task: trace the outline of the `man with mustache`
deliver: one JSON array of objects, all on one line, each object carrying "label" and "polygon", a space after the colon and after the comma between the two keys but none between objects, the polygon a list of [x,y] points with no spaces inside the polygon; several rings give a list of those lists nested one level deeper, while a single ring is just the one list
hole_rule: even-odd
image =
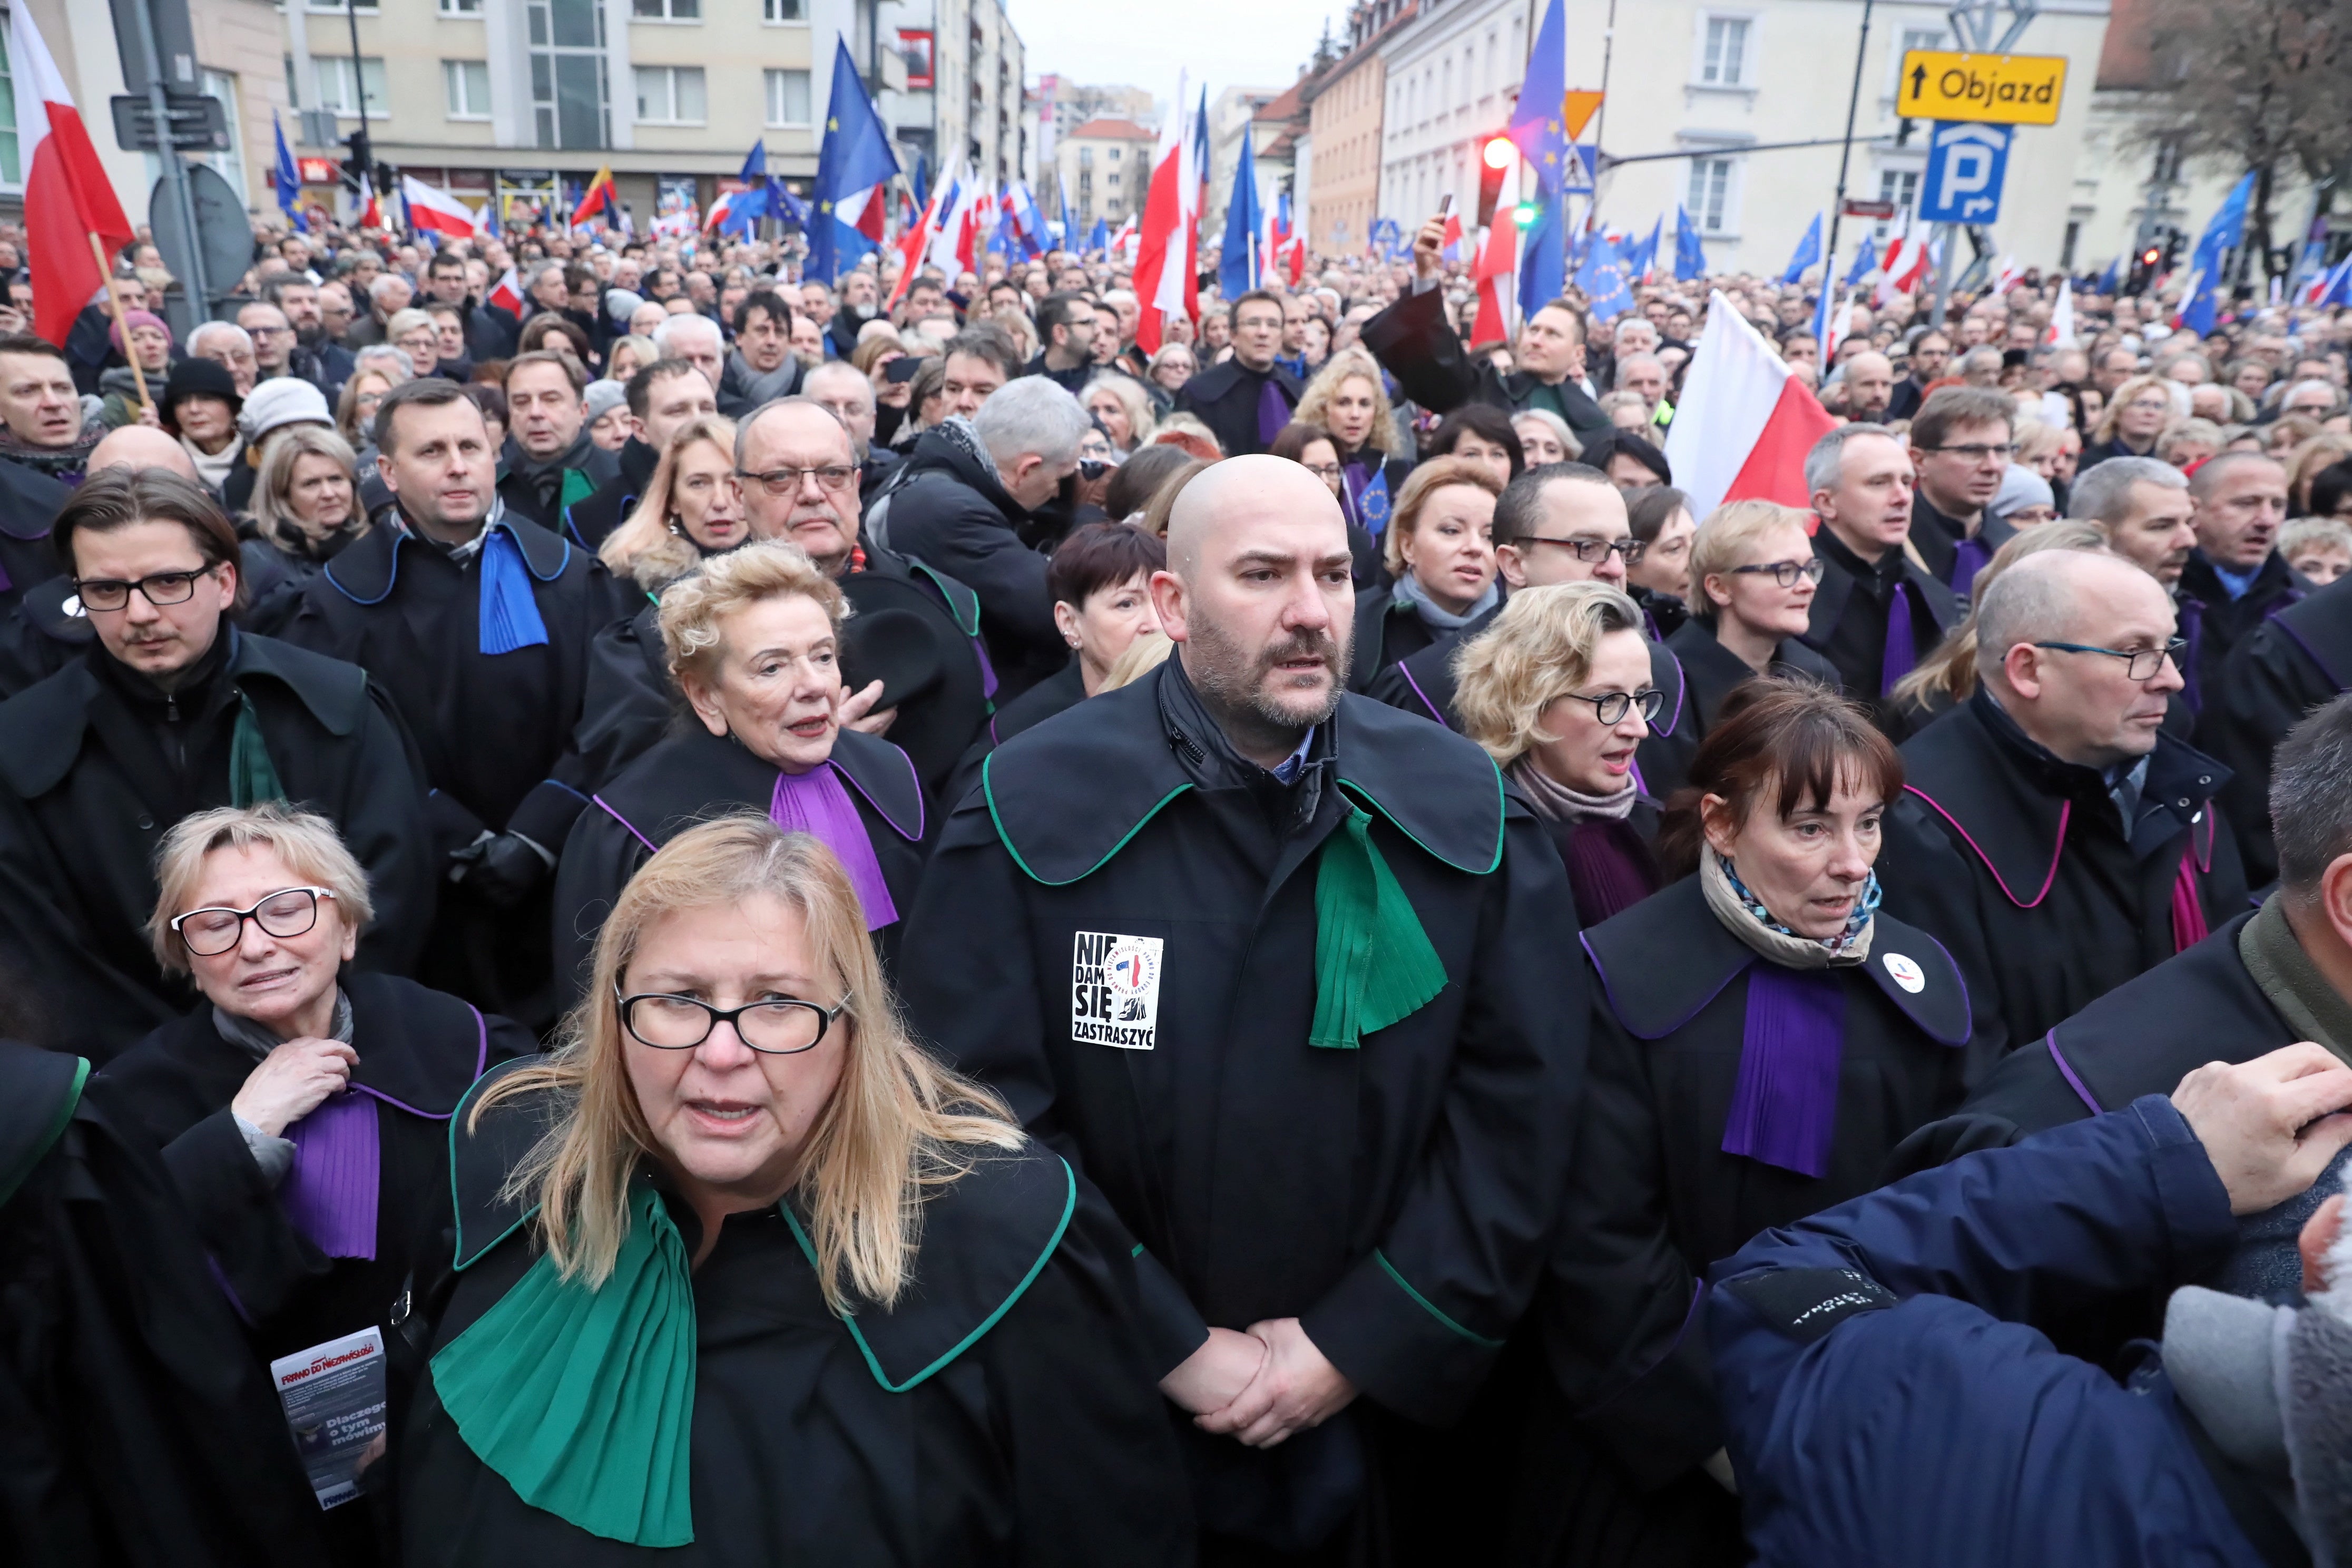
[{"label": "man with mustache", "polygon": [[1559,1191],[1583,1050],[1580,969],[1558,959],[1574,921],[1562,872],[1532,816],[1475,746],[1423,720],[1346,691],[1353,601],[1347,526],[1329,489],[1296,463],[1254,455],[1212,466],[1185,487],[1170,518],[1168,567],[1150,579],[1155,611],[1177,647],[1159,670],[1013,736],[947,822],[908,928],[904,1001],[922,1037],[1004,1094],[1015,1113],[1074,1163],[1082,1203],[1107,1202],[1135,1239],[1135,1282],[1172,1420],[1190,1451],[1206,1562],[1431,1561],[1415,1533],[1467,1505],[1443,1467],[1466,1447],[1458,1421],[1532,1291]]},{"label": "man with mustache", "polygon": [[2049,551],[2021,558],[1997,579],[1979,602],[1978,689],[1969,701],[1904,745],[1906,794],[1886,815],[1879,873],[1888,908],[1942,941],[1964,969],[1981,1029],[2006,1030],[1996,1049],[2024,1047],[2100,996],[2203,938],[2245,907],[2246,884],[2235,843],[2214,805],[2230,770],[2163,731],[2168,702],[2183,685],[2175,608],[2156,579],[2130,561],[2084,551]]}]

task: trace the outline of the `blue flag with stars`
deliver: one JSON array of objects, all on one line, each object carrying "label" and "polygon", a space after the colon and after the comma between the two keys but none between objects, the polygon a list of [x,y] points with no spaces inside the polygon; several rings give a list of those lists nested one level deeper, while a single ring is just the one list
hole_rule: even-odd
[{"label": "blue flag with stars", "polygon": [[1706,276],[1706,259],[1702,240],[1696,225],[1685,206],[1678,205],[1675,277],[1679,281],[1696,280]]},{"label": "blue flag with stars", "polygon": [[1564,121],[1565,86],[1565,26],[1562,0],[1550,0],[1527,63],[1525,77],[1507,132],[1537,174],[1544,193],[1560,192],[1569,159],[1569,139]]},{"label": "blue flag with stars", "polygon": [[1567,275],[1567,246],[1566,197],[1555,196],[1540,202],[1538,219],[1522,238],[1523,247],[1519,257],[1519,300],[1522,321],[1561,294]]},{"label": "blue flag with stars", "polygon": [[838,37],[817,175],[813,193],[815,220],[809,226],[809,254],[806,275],[829,283],[836,278],[844,255],[854,258],[876,242],[838,219],[837,209],[869,190],[881,200],[880,187],[900,172],[886,131],[860,79],[845,38]]},{"label": "blue flag with stars", "polygon": [[276,142],[273,181],[277,203],[298,231],[308,233],[310,226],[299,205],[300,184],[297,168],[273,109],[273,129]]},{"label": "blue flag with stars", "polygon": [[1800,281],[1806,268],[1820,262],[1822,258],[1822,226],[1821,215],[1817,212],[1808,229],[1799,243],[1782,276],[1783,284],[1793,285]]},{"label": "blue flag with stars", "polygon": [[1853,264],[1844,279],[1846,286],[1850,289],[1859,286],[1862,281],[1878,264],[1874,237],[1865,232]]},{"label": "blue flag with stars", "polygon": [[1357,521],[1376,540],[1381,538],[1390,517],[1391,507],[1384,467],[1375,468],[1370,479],[1354,497]]},{"label": "blue flag with stars", "polygon": [[2194,269],[2192,290],[2182,308],[2177,324],[2201,338],[2213,332],[2217,309],[2217,287],[2226,253],[2242,244],[2246,213],[2255,182],[2255,174],[2250,172],[2231,189],[2201,234],[2191,262]]},{"label": "blue flag with stars", "polygon": [[1608,321],[1633,307],[1633,300],[1630,283],[1634,260],[1628,250],[1636,248],[1601,234],[1594,238],[1575,280],[1586,294],[1591,316],[1596,321]]}]

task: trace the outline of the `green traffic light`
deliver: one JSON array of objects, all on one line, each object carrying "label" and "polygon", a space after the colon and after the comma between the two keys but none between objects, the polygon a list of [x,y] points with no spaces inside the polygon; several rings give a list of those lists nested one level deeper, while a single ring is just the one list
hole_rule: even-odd
[{"label": "green traffic light", "polygon": [[1517,226],[1523,230],[1533,226],[1538,221],[1539,212],[1537,203],[1520,203],[1514,210],[1514,221]]}]

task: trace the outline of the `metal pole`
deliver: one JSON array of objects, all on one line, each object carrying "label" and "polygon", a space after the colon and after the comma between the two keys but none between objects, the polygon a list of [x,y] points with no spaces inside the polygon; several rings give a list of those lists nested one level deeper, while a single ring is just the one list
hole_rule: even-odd
[{"label": "metal pole", "polygon": [[[1864,0],[1846,124],[1844,143],[1841,154],[1835,200],[1829,229],[1826,257],[1834,258],[1837,252],[1840,227],[1846,196],[1853,137],[1864,68],[1874,0]],[[1823,288],[1832,288],[1832,282],[1825,271]]]},{"label": "metal pole", "polygon": [[[366,108],[361,45],[356,18],[356,0],[344,0],[351,41],[353,92],[360,120],[360,132],[366,153],[363,161],[363,172],[372,188],[374,181],[373,151]],[[379,200],[383,199],[383,193],[378,192]]]},{"label": "metal pole", "polygon": [[[1611,0],[1604,36],[1604,49],[1601,102],[1597,110],[1593,131],[1594,161],[1597,166],[1605,130],[1606,110],[1613,54],[1613,41],[1617,11],[1617,0]],[[1590,172],[1594,177],[1595,184],[1594,198],[1597,204],[1598,166]]]},{"label": "metal pole", "polygon": [[1945,330],[1951,268],[1949,252],[1956,233],[1955,226],[1948,222],[1934,225],[1931,238],[1932,253],[1938,258],[1935,269],[1935,285],[1929,324],[1932,329],[1940,331]]},{"label": "metal pole", "polygon": [[[148,1],[144,0],[137,6],[142,44],[149,81],[149,101],[158,141],[157,149],[187,241],[187,284],[194,318],[200,323],[211,319],[212,298],[204,268],[202,245],[184,163],[173,135],[157,32]],[[112,282],[110,272],[106,284],[111,291]]]}]

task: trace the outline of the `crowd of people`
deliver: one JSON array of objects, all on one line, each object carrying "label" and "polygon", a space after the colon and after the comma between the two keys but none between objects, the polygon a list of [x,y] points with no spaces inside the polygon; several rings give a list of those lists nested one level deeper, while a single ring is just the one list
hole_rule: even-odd
[{"label": "crowd of people", "polygon": [[[136,245],[61,345],[31,335],[21,281],[0,324],[0,1530],[34,1563],[971,1563],[1264,1565],[2352,1562],[2352,1242],[2336,1242],[2352,1097],[2352,310],[2241,301],[2206,338],[2168,328],[2164,300],[2072,292],[2074,342],[2052,341],[2057,282],[1851,311],[1843,342],[1819,342],[1811,289],[1749,276],[1645,284],[1607,321],[1571,294],[1489,343],[1433,222],[1405,264],[1352,258],[1150,324],[1116,258],[1055,253],[951,277],[881,263],[803,279],[796,242],[538,234],[420,247],[375,231],[267,235],[224,317],[174,334],[173,280]],[[1710,312],[1743,317],[1832,415],[1795,496],[1703,504],[1675,487],[1667,440]]]}]

